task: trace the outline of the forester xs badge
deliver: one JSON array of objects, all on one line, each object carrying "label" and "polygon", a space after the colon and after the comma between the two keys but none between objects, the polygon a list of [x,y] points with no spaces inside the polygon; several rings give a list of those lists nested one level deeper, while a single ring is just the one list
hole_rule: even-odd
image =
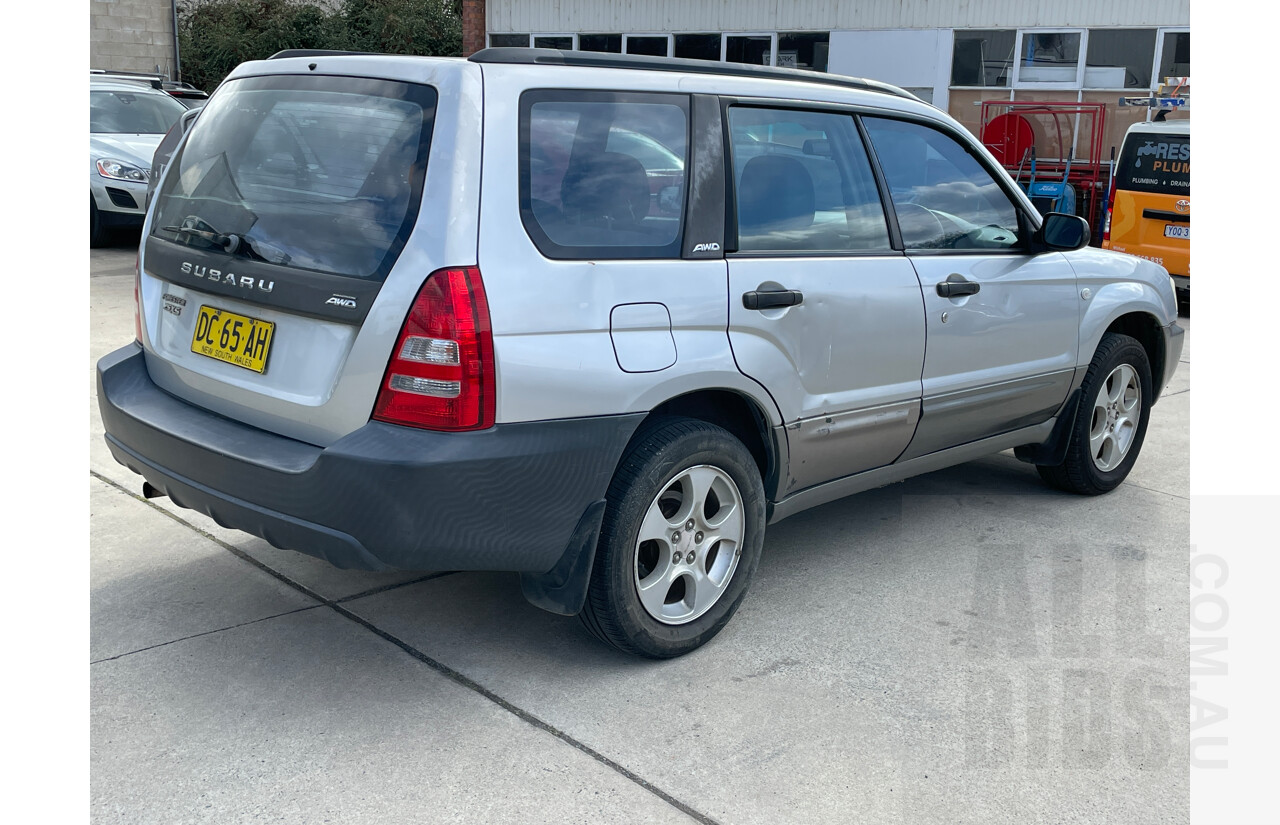
[{"label": "forester xs badge", "polygon": [[344,308],[355,309],[357,305],[356,299],[352,296],[333,294],[325,303],[326,305],[343,307]]},{"label": "forester xs badge", "polygon": [[237,276],[233,273],[210,268],[204,265],[195,265],[189,262],[183,262],[180,268],[183,273],[214,282],[230,285],[246,289],[269,293],[274,289],[274,281],[268,281],[264,279],[255,279],[249,276]]}]

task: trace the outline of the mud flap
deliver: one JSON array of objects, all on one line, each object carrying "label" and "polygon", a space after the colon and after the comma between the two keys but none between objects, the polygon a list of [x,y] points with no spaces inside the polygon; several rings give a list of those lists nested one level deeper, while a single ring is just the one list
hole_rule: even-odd
[{"label": "mud flap", "polygon": [[560,559],[552,569],[542,574],[520,574],[522,594],[532,605],[556,614],[570,616],[580,612],[584,604],[593,566],[596,547],[605,510],[606,501],[602,499],[590,504],[581,517]]}]

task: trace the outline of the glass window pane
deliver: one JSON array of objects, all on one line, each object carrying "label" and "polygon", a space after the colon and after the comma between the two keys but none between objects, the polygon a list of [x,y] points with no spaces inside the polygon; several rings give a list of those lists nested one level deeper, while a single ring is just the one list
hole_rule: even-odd
[{"label": "glass window pane", "polygon": [[1161,83],[1168,77],[1182,77],[1190,75],[1190,33],[1185,31],[1180,33],[1165,33],[1159,72],[1156,82]]},{"label": "glass window pane", "polygon": [[771,65],[771,38],[765,34],[757,36],[728,36],[726,44],[726,61],[756,65]]},{"label": "glass window pane", "polygon": [[1080,54],[1080,33],[1068,33],[1024,32],[1023,36],[1021,62],[1019,77],[1022,82],[1075,82]]},{"label": "glass window pane", "polygon": [[678,241],[682,213],[687,151],[687,118],[684,108],[674,103],[618,102],[572,100],[535,102],[528,111],[528,142],[521,151],[523,197],[527,202],[526,227],[532,221],[549,241],[562,247],[625,248],[642,251],[664,248]]},{"label": "glass window pane", "polygon": [[534,38],[534,47],[541,48],[565,50],[572,50],[573,46],[573,39],[571,35],[566,35],[562,36],[540,36]]},{"label": "glass window pane", "polygon": [[739,250],[835,251],[886,250],[890,248],[886,221],[870,164],[851,117],[839,114],[733,107],[730,112]]},{"label": "glass window pane", "polygon": [[636,37],[628,37],[626,44],[626,53],[631,54],[654,56],[668,56],[668,38],[664,36],[648,36]]},{"label": "glass window pane", "polygon": [[1016,44],[1016,30],[956,30],[955,35],[951,81],[951,86],[983,86],[1006,87],[1010,85],[1010,78]]},{"label": "glass window pane", "polygon": [[721,49],[721,36],[718,32],[713,34],[675,34],[674,57],[683,58],[719,61]]},{"label": "glass window pane", "polygon": [[1130,140],[1126,141],[1117,165],[1116,186],[1121,189],[1151,193],[1189,195],[1190,139],[1188,135],[1150,133],[1132,135]]},{"label": "glass window pane", "polygon": [[579,51],[586,51],[612,53],[622,53],[622,34],[579,34]]},{"label": "glass window pane", "polygon": [[428,86],[344,78],[269,76],[228,81],[211,101],[172,163],[176,166],[158,191],[153,234],[166,240],[223,254],[224,244],[217,236],[238,236],[235,254],[287,267],[374,280],[386,276],[415,220],[437,93]]},{"label": "glass window pane", "polygon": [[1149,88],[1151,79],[1150,73],[1154,61],[1156,34],[1155,29],[1091,29],[1089,33],[1085,79],[1085,88]]},{"label": "glass window pane", "polygon": [[528,47],[530,38],[529,34],[489,34],[489,45],[492,47]]},{"label": "glass window pane", "polygon": [[805,69],[826,72],[827,68],[830,33],[821,33],[779,33],[778,38],[778,55],[776,66]]},{"label": "glass window pane", "polygon": [[954,139],[929,127],[914,123],[877,118],[863,118],[888,185],[906,248],[985,249],[1009,249],[1019,244],[1016,208],[988,171]]}]

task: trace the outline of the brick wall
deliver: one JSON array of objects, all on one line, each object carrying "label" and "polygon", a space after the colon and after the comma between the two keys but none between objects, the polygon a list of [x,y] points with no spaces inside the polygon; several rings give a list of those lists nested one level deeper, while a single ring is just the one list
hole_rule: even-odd
[{"label": "brick wall", "polygon": [[486,0],[462,0],[462,20],[463,56],[465,57],[485,47],[486,39]]},{"label": "brick wall", "polygon": [[155,72],[158,65],[160,72],[172,76],[174,68],[174,41],[172,0],[91,0],[90,67],[120,71]]}]

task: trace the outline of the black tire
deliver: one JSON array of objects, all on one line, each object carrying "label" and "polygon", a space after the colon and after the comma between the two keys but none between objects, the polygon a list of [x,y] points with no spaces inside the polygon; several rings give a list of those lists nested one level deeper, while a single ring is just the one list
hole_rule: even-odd
[{"label": "black tire", "polygon": [[[1145,349],[1135,338],[1117,333],[1104,334],[1082,383],[1077,411],[1064,461],[1057,465],[1038,465],[1039,474],[1049,484],[1062,490],[1083,495],[1097,495],[1111,491],[1127,477],[1139,454],[1145,438],[1153,395],[1150,365]],[[1141,393],[1139,419],[1127,452],[1120,463],[1108,471],[1104,471],[1096,464],[1090,449],[1090,432],[1094,425],[1094,406],[1100,390],[1113,371],[1126,363],[1137,375]]]},{"label": "black tire", "polygon": [[[623,455],[608,491],[606,508],[587,597],[579,619],[596,637],[619,650],[656,659],[672,658],[689,652],[708,642],[726,625],[744,598],[762,552],[765,523],[765,496],[759,468],[743,444],[722,428],[693,418],[663,418],[646,424]],[[685,471],[707,464],[731,478],[742,501],[744,521],[741,553],[719,598],[703,614],[683,624],[668,624],[655,619],[643,606],[636,586],[638,541],[642,520],[659,495]],[[710,553],[704,548],[705,557],[697,560],[704,565],[710,564]]]},{"label": "black tire", "polygon": [[1175,290],[1178,311],[1179,315],[1190,316],[1190,297],[1189,290]]},{"label": "black tire", "polygon": [[90,200],[91,204],[91,227],[90,248],[100,248],[106,245],[109,240],[109,232],[102,219],[91,194]]}]

